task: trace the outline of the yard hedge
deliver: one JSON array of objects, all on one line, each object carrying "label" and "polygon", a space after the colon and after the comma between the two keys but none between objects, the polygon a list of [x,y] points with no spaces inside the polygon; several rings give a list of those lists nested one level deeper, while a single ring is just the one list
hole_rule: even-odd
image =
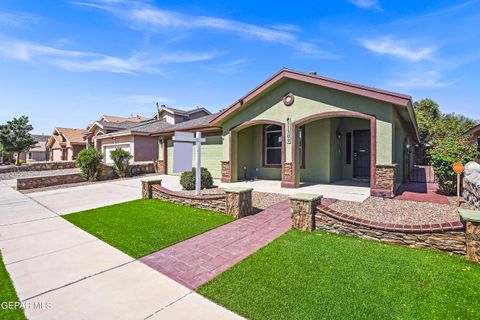
[{"label": "yard hedge", "polygon": [[[180,183],[185,190],[193,190],[195,189],[196,175],[196,169],[192,167],[192,171],[187,172],[183,172],[180,179]],[[202,167],[201,170],[201,189],[210,188],[213,186],[213,179],[211,175],[211,174],[207,168]]]}]

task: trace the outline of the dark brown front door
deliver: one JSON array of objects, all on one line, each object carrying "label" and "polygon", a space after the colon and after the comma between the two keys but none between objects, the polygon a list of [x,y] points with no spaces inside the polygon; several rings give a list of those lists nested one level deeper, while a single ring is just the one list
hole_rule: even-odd
[{"label": "dark brown front door", "polygon": [[353,156],[354,160],[353,167],[353,177],[357,179],[370,179],[370,130],[358,130],[354,132],[354,152]]}]

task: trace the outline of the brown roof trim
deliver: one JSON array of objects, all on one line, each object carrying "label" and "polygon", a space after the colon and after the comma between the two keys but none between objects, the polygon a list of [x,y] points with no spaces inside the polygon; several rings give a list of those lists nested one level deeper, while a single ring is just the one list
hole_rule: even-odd
[{"label": "brown roof trim", "polygon": [[466,132],[466,134],[474,134],[478,131],[480,131],[480,124],[479,124],[475,126]]},{"label": "brown roof trim", "polygon": [[255,88],[210,121],[210,124],[215,125],[229,115],[236,111],[246,103],[253,99],[258,95],[268,89],[269,87],[283,79],[291,79],[305,82],[354,94],[406,107],[411,103],[411,97],[407,95],[383,90],[352,83],[319,76],[289,69],[282,69],[274,75]]}]

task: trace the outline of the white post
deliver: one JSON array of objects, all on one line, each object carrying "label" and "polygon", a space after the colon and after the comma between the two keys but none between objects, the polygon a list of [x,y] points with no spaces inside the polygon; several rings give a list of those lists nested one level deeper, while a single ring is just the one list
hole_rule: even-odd
[{"label": "white post", "polygon": [[200,196],[201,192],[201,132],[196,132],[196,160],[196,183],[195,188],[196,186],[195,194]]}]

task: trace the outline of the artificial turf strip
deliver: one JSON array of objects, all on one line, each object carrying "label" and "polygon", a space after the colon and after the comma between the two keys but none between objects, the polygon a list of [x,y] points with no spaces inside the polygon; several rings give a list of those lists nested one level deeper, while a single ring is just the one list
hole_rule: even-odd
[{"label": "artificial turf strip", "polygon": [[18,298],[8,273],[3,263],[3,260],[0,253],[0,319],[10,319],[15,320],[26,319],[22,309],[18,307],[14,308],[9,307],[9,303],[18,302]]},{"label": "artificial turf strip", "polygon": [[480,319],[480,266],[466,261],[463,257],[424,249],[413,249],[322,232],[304,233],[296,231],[290,231],[197,290],[200,293],[231,310],[250,319]]},{"label": "artificial turf strip", "polygon": [[232,221],[233,217],[216,212],[154,200],[141,199],[133,201],[75,213],[64,216],[64,218],[86,231],[135,258],[141,257]]}]

